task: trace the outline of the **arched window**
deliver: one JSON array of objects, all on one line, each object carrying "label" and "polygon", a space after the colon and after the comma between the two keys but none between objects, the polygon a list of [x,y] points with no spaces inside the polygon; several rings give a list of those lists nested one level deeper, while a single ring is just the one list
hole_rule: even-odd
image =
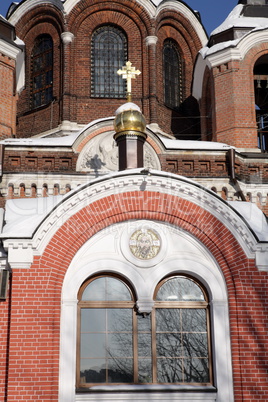
[{"label": "arched window", "polygon": [[125,97],[125,84],[121,77],[117,73],[118,69],[125,65],[127,58],[127,41],[126,36],[123,31],[113,26],[107,25],[99,28],[95,31],[92,37],[91,50],[91,95],[94,97],[119,98]]},{"label": "arched window", "polygon": [[268,54],[267,54],[260,57],[256,62],[254,68],[254,81],[255,101],[256,117],[257,121],[258,133],[258,146],[263,152],[268,150],[268,115],[267,111],[268,107],[268,76],[267,72],[268,64]]},{"label": "arched window", "polygon": [[53,97],[53,43],[52,38],[48,35],[41,35],[36,39],[32,53],[31,60],[31,105],[33,109],[40,106],[45,105],[52,101]]},{"label": "arched window", "polygon": [[155,294],[155,306],[151,315],[141,315],[136,311],[134,295],[129,286],[120,279],[110,276],[100,276],[85,283],[80,290],[78,297],[79,301],[78,306],[78,351],[77,384],[78,388],[88,387],[98,384],[191,384],[204,385],[211,384],[211,371],[208,328],[209,324],[207,296],[202,288],[192,279],[181,276],[170,277],[162,281],[157,287]]},{"label": "arched window", "polygon": [[164,84],[164,99],[166,106],[174,109],[179,107],[179,106],[183,100],[183,82],[182,61],[181,56],[177,47],[176,43],[170,39],[169,39],[164,42],[163,57]]}]

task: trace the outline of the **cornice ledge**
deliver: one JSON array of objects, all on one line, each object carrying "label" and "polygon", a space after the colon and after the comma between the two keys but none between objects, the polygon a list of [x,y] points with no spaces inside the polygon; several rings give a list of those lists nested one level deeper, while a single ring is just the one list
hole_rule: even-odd
[{"label": "cornice ledge", "polygon": [[14,45],[5,41],[2,39],[0,39],[0,53],[1,53],[10,58],[16,60],[17,56],[23,51],[15,44]]},{"label": "cornice ledge", "polygon": [[268,272],[268,243],[264,243],[262,244],[258,244],[258,246],[256,248],[256,255],[255,259],[256,265],[259,271],[264,272]]},{"label": "cornice ledge", "polygon": [[[8,239],[4,241],[4,247],[9,249],[22,248],[32,249],[32,255],[40,255],[52,237],[63,224],[72,216],[85,207],[87,207],[92,203],[108,196],[137,191],[147,191],[167,194],[187,200],[209,212],[225,225],[236,239],[249,259],[255,259],[261,268],[265,263],[265,258],[262,249],[259,250],[260,243],[244,219],[229,205],[213,192],[205,188],[193,181],[180,176],[158,171],[150,170],[144,174],[140,173],[145,169],[137,169],[130,171],[113,173],[94,180],[81,186],[67,194],[59,204],[47,216],[37,229],[32,239],[25,240],[19,239]],[[30,254],[25,253],[25,258],[30,259]]]},{"label": "cornice ledge", "polygon": [[206,56],[207,61],[207,65],[211,68],[213,68],[221,65],[231,61],[238,61],[242,60],[242,56],[240,50],[237,48],[228,48],[223,50],[222,50],[210,55]]}]

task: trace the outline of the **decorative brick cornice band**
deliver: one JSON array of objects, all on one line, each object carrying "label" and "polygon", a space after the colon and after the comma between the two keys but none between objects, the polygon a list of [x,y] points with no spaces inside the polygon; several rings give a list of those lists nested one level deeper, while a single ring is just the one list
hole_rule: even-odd
[{"label": "decorative brick cornice band", "polygon": [[[266,243],[259,243],[242,217],[217,195],[190,180],[174,175],[156,171],[144,171],[143,175],[141,169],[136,169],[132,171],[121,172],[97,179],[68,193],[60,204],[58,204],[37,229],[32,239],[9,239],[4,242],[6,248],[17,248],[26,249],[30,247],[35,255],[41,255],[51,239],[59,229],[68,227],[72,233],[80,231],[81,236],[86,230],[90,230],[90,236],[104,227],[120,220],[129,219],[149,219],[164,220],[176,223],[178,218],[188,221],[189,216],[192,223],[185,226],[194,224],[198,229],[198,233],[203,233],[207,236],[218,236],[215,241],[224,243],[232,239],[237,241],[248,258],[254,258],[256,250],[261,256],[261,269],[265,270],[263,263],[268,247]],[[79,223],[80,229],[75,217],[80,211],[84,214],[90,214],[91,223]],[[220,222],[225,231],[225,238],[221,239],[222,234],[217,234],[217,226]],[[186,205],[187,201],[187,212],[181,207]]]}]

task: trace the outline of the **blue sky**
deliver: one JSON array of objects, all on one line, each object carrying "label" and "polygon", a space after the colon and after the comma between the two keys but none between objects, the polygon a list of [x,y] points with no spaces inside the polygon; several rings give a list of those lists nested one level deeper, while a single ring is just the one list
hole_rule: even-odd
[{"label": "blue sky", "polygon": [[[222,22],[238,2],[237,0],[186,0],[185,3],[195,10],[197,10],[201,13],[202,21],[208,33],[208,34]],[[11,2],[10,0],[0,0],[0,14],[5,16]]]}]

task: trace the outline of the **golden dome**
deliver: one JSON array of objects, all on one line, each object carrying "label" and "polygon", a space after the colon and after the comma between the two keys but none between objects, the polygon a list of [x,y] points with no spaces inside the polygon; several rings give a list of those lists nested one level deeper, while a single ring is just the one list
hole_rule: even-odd
[{"label": "golden dome", "polygon": [[146,123],[145,119],[140,110],[138,106],[129,102],[122,106],[117,110],[116,115],[114,122],[114,127],[116,134],[122,133],[127,134],[133,134],[140,135],[145,132],[146,128]]}]

